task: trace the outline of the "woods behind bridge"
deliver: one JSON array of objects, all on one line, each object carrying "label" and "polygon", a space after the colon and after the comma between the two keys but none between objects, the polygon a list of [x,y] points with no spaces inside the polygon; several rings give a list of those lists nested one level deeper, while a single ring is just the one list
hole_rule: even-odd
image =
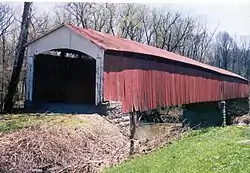
[{"label": "woods behind bridge", "polygon": [[[188,16],[184,13],[173,11],[169,11],[163,8],[139,4],[114,4],[102,3],[104,4],[92,3],[74,2],[72,3],[62,3],[54,6],[54,10],[49,12],[43,11],[39,11],[35,8],[33,9],[31,23],[29,30],[29,40],[36,38],[45,33],[54,27],[62,23],[71,23],[86,28],[91,28],[103,32],[118,36],[150,45],[176,53],[189,57],[198,61],[219,67],[236,73],[248,79],[250,78],[250,40],[238,36],[230,35],[225,31],[218,31],[215,27],[213,31],[208,30],[208,25],[194,17]],[[12,5],[1,2],[0,7],[0,98],[1,104],[7,91],[7,89],[13,66],[15,54],[15,50],[20,30],[20,22],[21,18],[15,11]],[[25,75],[26,67],[23,66],[17,92],[15,96],[16,104],[21,104],[25,96]]]}]

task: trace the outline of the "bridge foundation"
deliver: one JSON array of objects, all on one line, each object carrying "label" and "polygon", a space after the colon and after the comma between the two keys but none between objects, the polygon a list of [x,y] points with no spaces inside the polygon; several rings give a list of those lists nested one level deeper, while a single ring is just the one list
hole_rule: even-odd
[{"label": "bridge foundation", "polygon": [[249,111],[249,109],[248,98],[243,98],[239,99],[235,99],[227,100],[225,102],[225,112],[224,117],[226,118],[224,122],[223,115],[223,114],[221,102],[210,102],[198,103],[190,104],[183,106],[185,107],[183,111],[183,118],[185,119],[184,124],[188,124],[192,127],[204,127],[215,126],[219,126],[227,124],[228,125],[232,124],[232,120],[236,117],[246,115]]},{"label": "bridge foundation", "polygon": [[101,109],[101,114],[110,122],[116,125],[122,130],[124,134],[129,135],[130,121],[130,117],[128,113],[126,113],[126,114],[122,112],[122,106],[121,102],[115,101],[108,101],[106,102],[105,102],[100,105]]}]

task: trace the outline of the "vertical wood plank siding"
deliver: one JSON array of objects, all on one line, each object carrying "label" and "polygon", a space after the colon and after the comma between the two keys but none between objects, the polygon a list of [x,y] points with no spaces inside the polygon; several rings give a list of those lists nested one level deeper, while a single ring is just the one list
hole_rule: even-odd
[{"label": "vertical wood plank siding", "polygon": [[226,100],[234,98],[243,98],[248,97],[248,82],[241,79],[226,76],[203,70],[190,67],[183,65],[175,64],[175,62],[169,63],[165,63],[133,57],[126,57],[106,54],[104,60],[104,100],[121,101],[123,106],[123,112],[129,112],[135,110],[145,111],[156,108],[160,106],[166,106],[186,104],[200,102]]}]

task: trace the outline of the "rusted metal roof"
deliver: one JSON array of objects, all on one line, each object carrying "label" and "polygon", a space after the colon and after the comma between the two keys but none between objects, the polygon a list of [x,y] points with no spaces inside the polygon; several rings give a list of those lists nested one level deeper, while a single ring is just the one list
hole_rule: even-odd
[{"label": "rusted metal roof", "polygon": [[72,25],[68,25],[64,25],[69,28],[83,36],[98,46],[106,50],[129,52],[137,53],[149,55],[160,57],[175,61],[181,62],[187,64],[189,64],[213,71],[221,74],[238,78],[245,80],[248,80],[241,76],[226,70],[219,68],[206,64],[196,61],[190,58],[185,57],[168,51],[158,48],[144,44],[115,36],[90,29],[83,29],[83,28]]}]

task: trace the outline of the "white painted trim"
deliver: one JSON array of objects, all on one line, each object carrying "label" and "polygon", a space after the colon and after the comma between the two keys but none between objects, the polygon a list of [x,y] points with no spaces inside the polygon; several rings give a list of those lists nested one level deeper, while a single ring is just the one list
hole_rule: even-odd
[{"label": "white painted trim", "polygon": [[65,24],[58,26],[50,30],[44,34],[28,42],[25,46],[27,46],[35,42],[41,38],[51,33],[52,32],[53,32],[58,29],[66,25],[63,25]]},{"label": "white painted trim", "polygon": [[94,58],[95,60],[99,55],[99,53],[103,50],[83,36],[73,31],[67,27],[65,26],[64,26],[46,35],[35,41],[30,43],[28,46],[30,50],[30,54],[32,55],[36,55],[54,49],[70,49],[79,51],[84,53]]},{"label": "white painted trim", "polygon": [[34,61],[34,56],[32,56],[28,55],[27,61],[27,65],[26,80],[26,101],[32,101],[33,91],[33,77]]},{"label": "white painted trim", "polygon": [[104,90],[103,85],[104,75],[103,77],[104,73],[103,74],[104,66],[103,68],[104,64],[104,50],[102,50],[96,60],[96,85],[95,104],[97,105],[101,102],[103,101],[103,94]]},{"label": "white painted trim", "polygon": [[26,101],[32,101],[33,93],[33,77],[34,61],[35,55],[37,55],[53,49],[70,49],[79,51],[84,53],[92,57],[96,60],[96,83],[95,105],[99,104],[103,99],[103,84],[104,76],[103,78],[104,54],[104,50],[93,43],[87,39],[83,36],[71,30],[70,28],[64,26],[58,29],[51,32],[35,41],[30,43],[28,46],[27,72],[26,89],[27,90],[26,95]]}]

